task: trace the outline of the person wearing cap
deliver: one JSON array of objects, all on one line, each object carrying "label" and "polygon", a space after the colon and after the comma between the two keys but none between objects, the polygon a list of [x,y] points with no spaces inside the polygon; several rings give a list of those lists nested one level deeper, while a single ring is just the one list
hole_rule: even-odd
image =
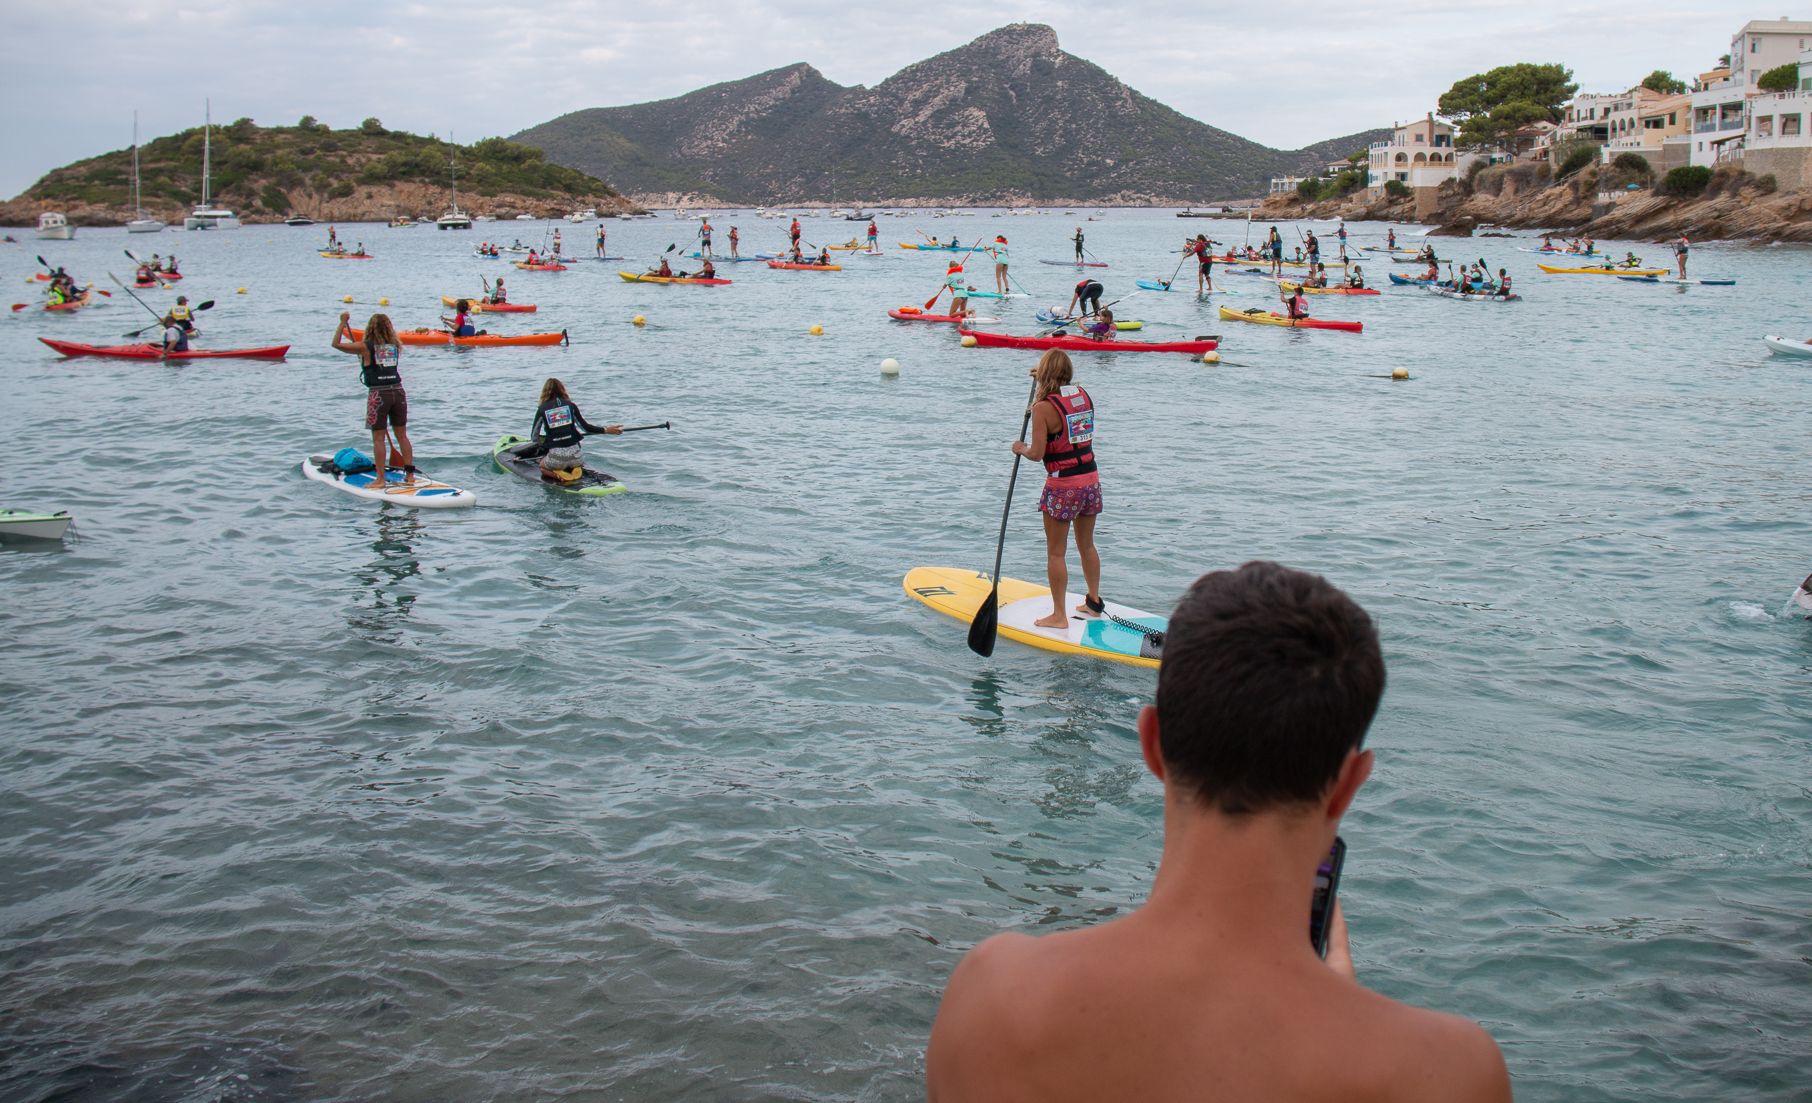
[{"label": "person wearing cap", "polygon": [[185,338],[197,336],[193,322],[192,311],[188,304],[187,295],[179,295],[169,314],[174,324],[183,331]]},{"label": "person wearing cap", "polygon": [[1003,296],[1011,293],[1008,274],[1009,260],[1008,243],[1006,237],[997,235],[989,251],[993,259],[996,282],[996,291]]},{"label": "person wearing cap", "polygon": [[967,289],[963,265],[959,263],[951,263],[947,270],[945,285],[952,293],[951,315],[959,318],[966,317],[969,313],[967,303]]}]

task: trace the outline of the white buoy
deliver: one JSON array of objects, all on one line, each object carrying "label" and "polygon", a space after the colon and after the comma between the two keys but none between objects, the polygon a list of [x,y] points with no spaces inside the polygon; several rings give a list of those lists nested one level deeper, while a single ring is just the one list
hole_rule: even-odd
[{"label": "white buoy", "polygon": [[890,357],[882,360],[880,364],[880,371],[883,376],[897,376],[899,373],[899,366],[898,361]]},{"label": "white buoy", "polygon": [[1208,365],[1217,364],[1222,360],[1217,351],[1210,350],[1204,352],[1201,358],[1201,362]]},{"label": "white buoy", "polygon": [[1406,380],[1411,376],[1407,367],[1399,366],[1392,369],[1391,378],[1394,380]]}]

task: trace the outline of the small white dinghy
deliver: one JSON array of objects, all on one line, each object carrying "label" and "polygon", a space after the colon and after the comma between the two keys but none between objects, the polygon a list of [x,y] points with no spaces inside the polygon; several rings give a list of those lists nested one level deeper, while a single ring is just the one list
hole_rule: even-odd
[{"label": "small white dinghy", "polygon": [[1793,357],[1812,358],[1812,343],[1776,336],[1769,335],[1763,337],[1763,342],[1773,354]]},{"label": "small white dinghy", "polygon": [[66,512],[46,514],[6,509],[0,509],[0,535],[58,541],[62,540],[73,518]]}]

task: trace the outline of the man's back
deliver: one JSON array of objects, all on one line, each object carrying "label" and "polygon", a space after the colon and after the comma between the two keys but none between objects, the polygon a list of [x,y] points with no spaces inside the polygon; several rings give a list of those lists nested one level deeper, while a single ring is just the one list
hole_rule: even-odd
[{"label": "man's back", "polygon": [[997,935],[966,958],[950,981],[928,1051],[928,1092],[935,1103],[1026,1100],[1240,1100],[1360,1102],[1370,1100],[1493,1101],[1510,1099],[1507,1075],[1492,1039],[1472,1023],[1400,1004],[1358,986],[1303,949],[1240,946],[1212,936],[1179,936],[1174,923],[1137,914],[1100,927],[1039,938]]}]

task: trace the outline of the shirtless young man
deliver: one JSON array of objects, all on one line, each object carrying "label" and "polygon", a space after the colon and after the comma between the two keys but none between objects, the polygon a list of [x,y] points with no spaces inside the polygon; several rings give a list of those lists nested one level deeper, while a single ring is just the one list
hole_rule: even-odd
[{"label": "shirtless young man", "polygon": [[1333,912],[1327,961],[1318,958],[1308,936],[1313,880],[1345,813],[1374,764],[1361,744],[1383,690],[1384,670],[1374,625],[1362,609],[1324,579],[1267,562],[1199,578],[1171,617],[1155,700],[1137,718],[1142,757],[1164,788],[1164,842],[1160,867],[1145,905],[1120,920],[1042,937],[998,934],[968,954],[950,978],[925,1059],[932,1103],[1129,1100],[1402,1101],[1503,1103],[1512,1097],[1506,1067],[1492,1038],[1470,1021],[1398,1003],[1357,984],[1341,912]]}]

